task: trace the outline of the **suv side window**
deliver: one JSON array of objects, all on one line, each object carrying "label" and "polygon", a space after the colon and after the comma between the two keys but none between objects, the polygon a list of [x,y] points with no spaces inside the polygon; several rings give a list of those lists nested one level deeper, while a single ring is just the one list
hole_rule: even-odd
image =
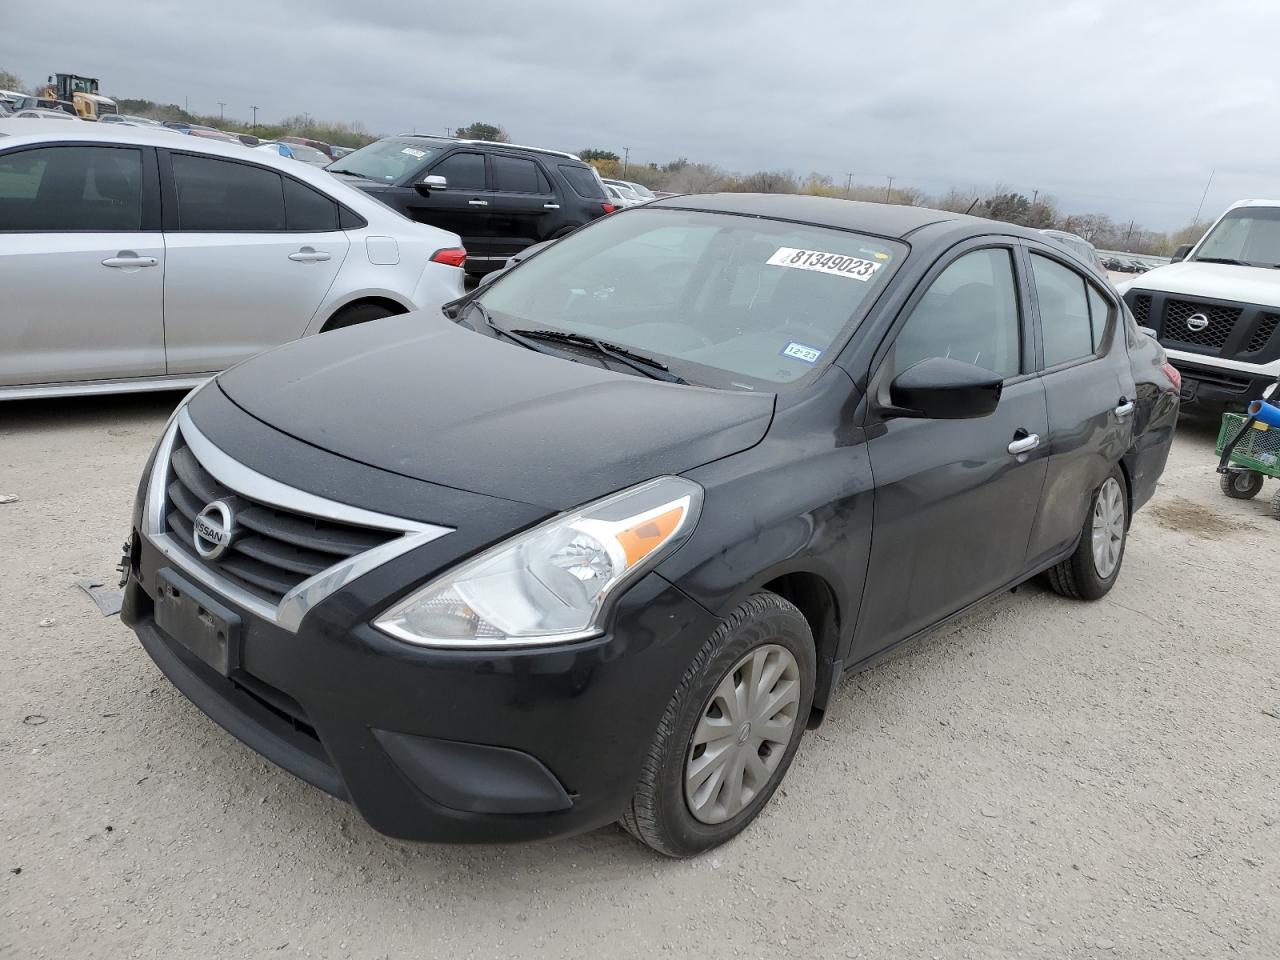
[{"label": "suv side window", "polygon": [[466,152],[451,154],[438,163],[429,171],[431,175],[440,175],[446,177],[448,189],[486,190],[485,158],[483,154]]},{"label": "suv side window", "polygon": [[1086,280],[1079,273],[1049,258],[1034,253],[1030,256],[1039,307],[1044,354],[1044,364],[1047,368],[1093,355],[1096,347],[1095,335],[1091,321]]},{"label": "suv side window", "polygon": [[1101,294],[1093,284],[1089,284],[1087,288],[1092,329],[1093,343],[1095,350],[1102,349],[1103,341],[1111,315],[1112,309],[1110,302]]},{"label": "suv side window", "polygon": [[258,166],[210,157],[172,153],[171,158],[177,197],[179,229],[183,231],[226,232],[272,232],[285,230],[286,224],[282,178],[278,173]]},{"label": "suv side window", "polygon": [[509,156],[491,155],[490,160],[493,170],[495,184],[494,189],[499,192],[538,193],[544,192],[540,184],[546,180],[540,174],[537,164],[532,160]]},{"label": "suv side window", "polygon": [[559,164],[558,168],[575,192],[583,199],[608,201],[609,197],[598,179],[591,169],[585,166],[570,164]]},{"label": "suv side window", "polygon": [[102,232],[137,231],[142,227],[142,158],[139,149],[89,146],[60,146],[17,151],[0,156],[0,232],[49,232],[53,231]]},{"label": "suv side window", "polygon": [[1021,373],[1021,341],[1018,303],[1011,250],[1004,248],[988,248],[967,253],[948,266],[931,284],[923,298],[918,302],[898,336],[894,349],[894,376],[925,359],[948,357],[983,367],[1008,379]]}]

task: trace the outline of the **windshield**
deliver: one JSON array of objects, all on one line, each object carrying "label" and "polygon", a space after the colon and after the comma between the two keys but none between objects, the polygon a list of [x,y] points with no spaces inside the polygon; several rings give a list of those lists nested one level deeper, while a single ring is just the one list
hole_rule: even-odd
[{"label": "windshield", "polygon": [[399,180],[420,166],[438,152],[439,148],[425,143],[392,138],[378,141],[354,151],[333,162],[328,169],[332,172],[346,172],[370,179],[389,183]]},{"label": "windshield", "polygon": [[1192,259],[1199,260],[1222,259],[1241,262],[1247,265],[1272,267],[1280,264],[1280,207],[1256,207],[1237,208],[1227,212],[1201,243]]},{"label": "windshield", "polygon": [[492,283],[479,299],[508,329],[565,331],[593,337],[657,358],[691,382],[747,389],[770,389],[803,379],[830,360],[905,252],[904,245],[848,232],[760,218],[636,206],[600,220],[549,247]]},{"label": "windshield", "polygon": [[653,192],[641,184],[633,183],[629,185],[633,193],[644,199],[653,199],[654,195]]}]

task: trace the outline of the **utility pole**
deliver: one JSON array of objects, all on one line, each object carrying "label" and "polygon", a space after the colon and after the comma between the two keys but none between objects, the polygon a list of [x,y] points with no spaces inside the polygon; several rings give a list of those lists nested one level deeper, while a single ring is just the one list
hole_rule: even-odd
[{"label": "utility pole", "polygon": [[886,192],[885,203],[890,202],[892,187],[895,177],[893,176],[887,176],[888,184]]},{"label": "utility pole", "polygon": [[304,119],[304,126],[309,129],[311,124],[311,115],[307,112],[304,111],[303,115]]},{"label": "utility pole", "polygon": [[452,138],[453,134],[453,129],[450,127],[446,127],[446,138]]},{"label": "utility pole", "polygon": [[253,112],[253,122],[252,120],[253,129],[256,130],[258,125],[257,120],[257,113],[260,108],[258,105],[252,105],[251,108]]},{"label": "utility pole", "polygon": [[1135,221],[1131,219],[1125,239],[1124,244],[1124,249],[1128,251],[1132,235],[1135,228]]},{"label": "utility pole", "polygon": [[189,112],[189,97],[186,95],[184,95],[184,112]]},{"label": "utility pole", "polygon": [[220,120],[225,120],[224,110],[226,103],[219,100],[218,104],[220,109]]},{"label": "utility pole", "polygon": [[1199,224],[1200,217],[1208,192],[1216,171],[1216,167],[1212,169],[1199,205],[1193,223]]},{"label": "utility pole", "polygon": [[1031,203],[1032,206],[1034,206],[1038,199],[1039,190],[1034,188],[1033,193],[1033,197]]},{"label": "utility pole", "polygon": [[846,182],[845,195],[846,199],[850,197],[852,178],[855,175],[851,172],[846,174]]},{"label": "utility pole", "polygon": [[625,179],[628,170],[629,162],[629,155],[630,147],[623,147],[624,151],[624,165],[622,173],[622,179]]}]

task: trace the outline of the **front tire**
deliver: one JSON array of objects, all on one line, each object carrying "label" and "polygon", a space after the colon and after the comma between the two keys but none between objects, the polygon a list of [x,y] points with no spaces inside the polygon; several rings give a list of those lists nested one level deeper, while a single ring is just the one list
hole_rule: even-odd
[{"label": "front tire", "polygon": [[1047,571],[1049,585],[1058,594],[1076,599],[1097,600],[1108,593],[1118,577],[1122,564],[1127,537],[1128,519],[1128,505],[1124,476],[1117,466],[1094,492],[1078,545],[1072,555]]},{"label": "front tire", "polygon": [[353,304],[336,312],[325,325],[322,332],[329,332],[364,323],[394,315],[393,311],[384,305],[374,303]]},{"label": "front tire", "polygon": [[1252,499],[1262,490],[1265,478],[1263,474],[1252,470],[1232,470],[1226,473],[1220,474],[1220,489],[1228,498],[1245,500]]},{"label": "front tire", "polygon": [[807,621],[796,607],[775,593],[763,592],[751,596],[718,627],[700,649],[677,688],[658,727],[631,802],[621,821],[626,830],[651,848],[670,857],[688,857],[724,843],[744,829],[764,807],[783,778],[797,750],[811,710],[816,672],[815,644]]}]

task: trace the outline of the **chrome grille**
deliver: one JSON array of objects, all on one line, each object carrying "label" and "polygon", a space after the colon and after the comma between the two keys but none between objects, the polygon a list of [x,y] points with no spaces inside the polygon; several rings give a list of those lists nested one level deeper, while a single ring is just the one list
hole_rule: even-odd
[{"label": "chrome grille", "polygon": [[[298,585],[342,561],[396,539],[402,533],[352,525],[290,511],[255,501],[218,482],[203,466],[178,433],[171,456],[169,482],[165,492],[164,521],[176,540],[192,560],[218,573],[265,601],[275,604]],[[231,503],[237,524],[243,529],[226,553],[216,559],[201,558],[194,549],[193,521],[206,505],[219,499]]]},{"label": "chrome grille", "polygon": [[[1164,336],[1173,340],[1217,350],[1225,345],[1242,313],[1241,309],[1177,299],[1167,301],[1162,331]],[[1203,329],[1194,330],[1187,326],[1188,319],[1196,315],[1202,315],[1209,321]]]}]

